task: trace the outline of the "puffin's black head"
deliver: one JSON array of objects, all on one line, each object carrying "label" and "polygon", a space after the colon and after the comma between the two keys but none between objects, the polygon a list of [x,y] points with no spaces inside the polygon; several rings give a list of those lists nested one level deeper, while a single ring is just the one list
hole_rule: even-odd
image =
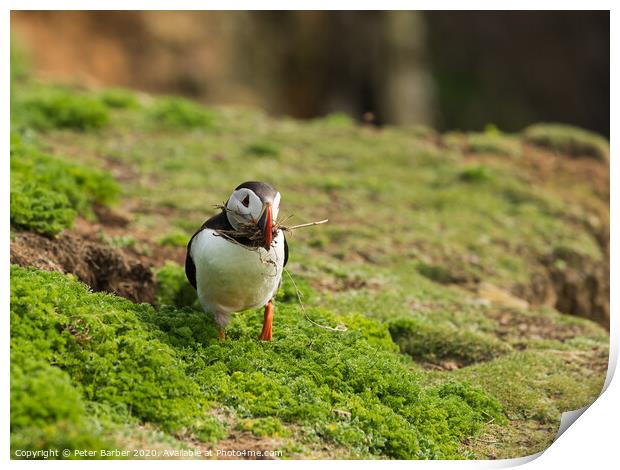
[{"label": "puffin's black head", "polygon": [[240,184],[233,192],[226,204],[226,215],[231,225],[236,229],[241,229],[244,225],[255,224],[259,226],[264,236],[264,247],[268,250],[272,242],[272,237],[273,225],[277,217],[279,211],[280,193],[268,183],[251,181]]}]

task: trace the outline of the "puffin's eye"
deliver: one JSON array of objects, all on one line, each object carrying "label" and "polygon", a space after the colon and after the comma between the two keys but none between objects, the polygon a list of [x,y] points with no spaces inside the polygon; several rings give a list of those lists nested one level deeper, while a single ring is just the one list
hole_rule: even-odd
[{"label": "puffin's eye", "polygon": [[250,206],[249,205],[250,199],[249,194],[246,194],[245,198],[241,201],[242,203],[246,208]]}]

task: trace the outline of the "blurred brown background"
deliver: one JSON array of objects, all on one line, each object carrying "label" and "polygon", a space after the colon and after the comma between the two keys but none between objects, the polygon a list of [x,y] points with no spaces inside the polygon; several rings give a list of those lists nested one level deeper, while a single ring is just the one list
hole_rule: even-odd
[{"label": "blurred brown background", "polygon": [[157,93],[181,94],[209,104],[257,105],[272,114],[309,118],[336,111],[348,113],[358,119],[366,112],[374,113],[376,124],[425,124],[444,129],[480,129],[490,122],[507,131],[519,130],[531,122],[550,121],[570,123],[609,135],[609,12],[223,12],[156,11],[16,12],[11,15],[12,35],[28,52],[38,77],[76,84],[131,87]]}]

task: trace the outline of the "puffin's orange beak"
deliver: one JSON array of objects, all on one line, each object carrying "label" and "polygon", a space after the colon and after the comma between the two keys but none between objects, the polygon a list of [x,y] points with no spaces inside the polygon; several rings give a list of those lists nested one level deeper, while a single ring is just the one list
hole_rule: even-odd
[{"label": "puffin's orange beak", "polygon": [[272,209],[271,204],[267,203],[265,209],[265,220],[263,228],[264,243],[264,247],[268,252],[271,246],[273,238],[273,228],[272,213]]}]

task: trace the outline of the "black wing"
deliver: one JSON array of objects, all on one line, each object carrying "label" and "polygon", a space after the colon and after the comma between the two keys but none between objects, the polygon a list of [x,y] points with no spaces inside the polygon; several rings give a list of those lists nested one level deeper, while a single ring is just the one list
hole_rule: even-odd
[{"label": "black wing", "polygon": [[197,289],[196,278],[196,269],[195,265],[191,256],[191,244],[195,236],[194,234],[188,243],[185,264],[185,270],[186,276],[189,282],[193,287],[195,289]]}]

